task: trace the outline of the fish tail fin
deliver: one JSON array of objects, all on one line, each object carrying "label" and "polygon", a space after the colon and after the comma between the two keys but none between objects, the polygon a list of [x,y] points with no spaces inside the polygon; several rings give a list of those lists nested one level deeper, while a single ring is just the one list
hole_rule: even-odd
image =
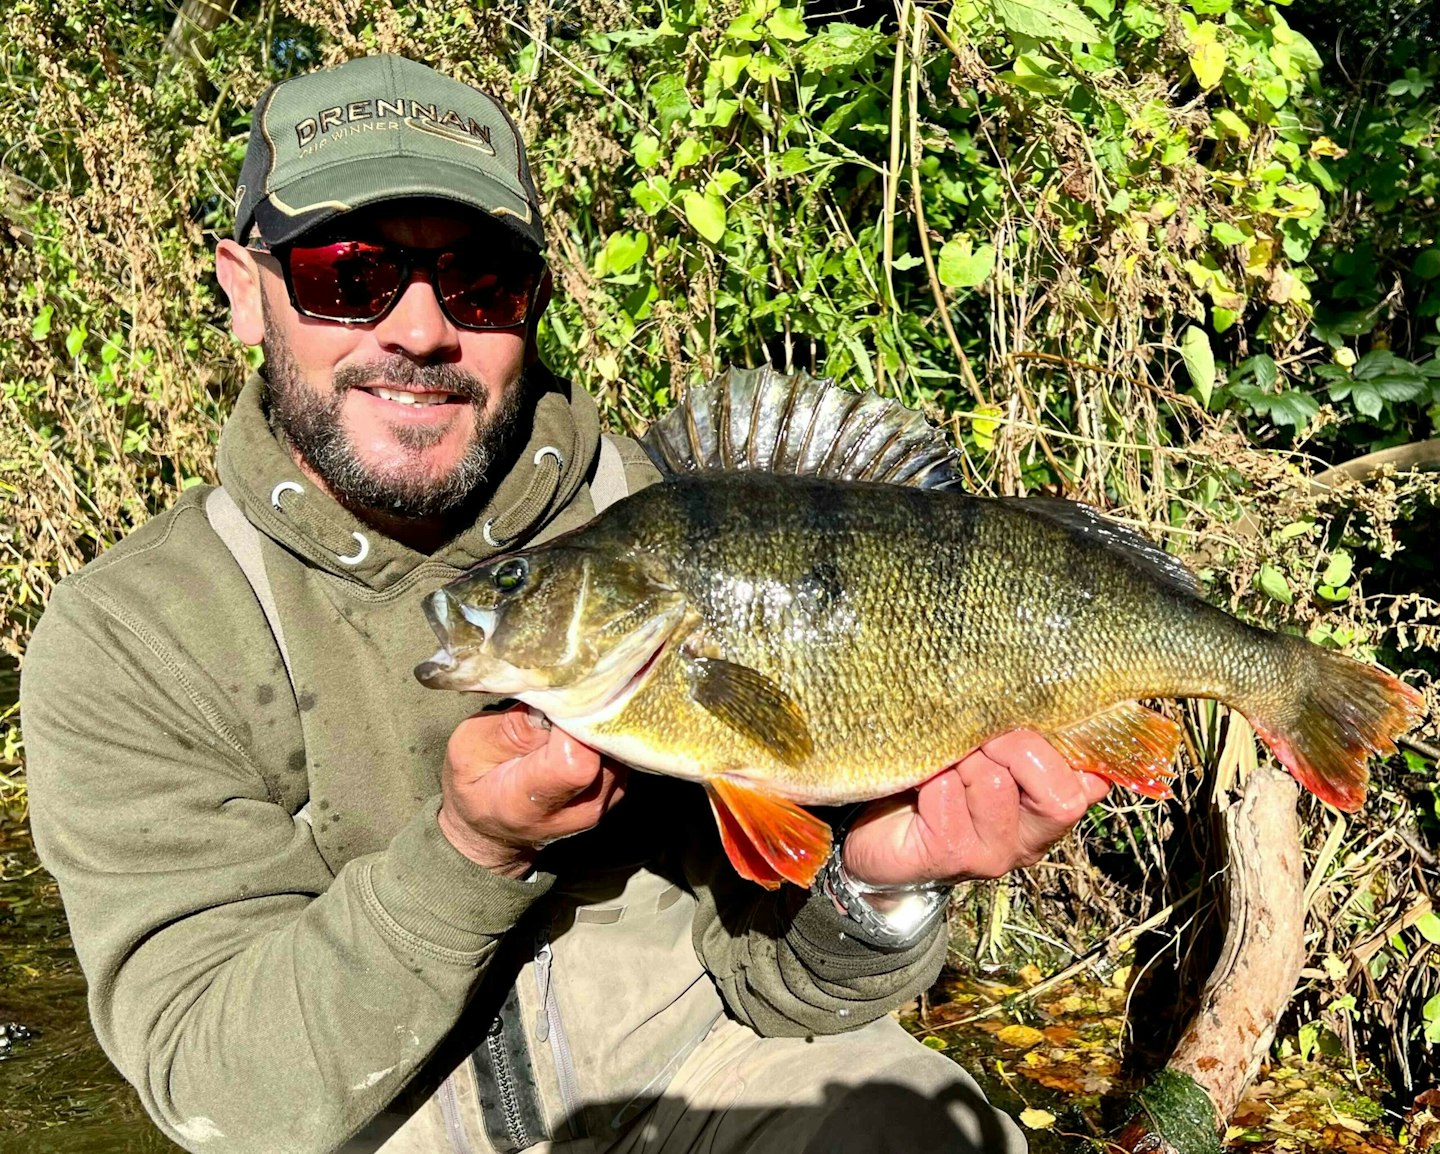
[{"label": "fish tail fin", "polygon": [[833,838],[829,825],[792,802],[731,777],[721,776],[706,781],[706,788],[721,834],[723,847],[739,875],[773,891],[785,880],[808,889],[828,858]]},{"label": "fish tail fin", "polygon": [[1298,698],[1291,698],[1283,712],[1241,709],[1264,742],[1299,783],[1321,799],[1343,811],[1354,812],[1364,803],[1368,778],[1367,758],[1373,754],[1388,755],[1396,751],[1395,739],[1420,720],[1424,703],[1420,692],[1388,673],[1340,654],[1293,639],[1306,647],[1303,667],[1308,673]]}]

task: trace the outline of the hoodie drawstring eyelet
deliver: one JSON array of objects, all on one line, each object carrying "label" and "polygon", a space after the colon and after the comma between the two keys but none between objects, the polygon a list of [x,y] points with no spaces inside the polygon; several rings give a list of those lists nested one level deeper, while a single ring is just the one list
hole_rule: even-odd
[{"label": "hoodie drawstring eyelet", "polygon": [[356,542],[358,547],[356,552],[352,555],[346,555],[336,554],[337,561],[348,566],[358,565],[368,556],[369,548],[369,543],[367,538],[359,532],[352,532],[351,536]]},{"label": "hoodie drawstring eyelet", "polygon": [[[350,535],[357,547],[355,552],[351,554],[335,553],[338,562],[347,566],[359,565],[368,556],[370,545],[367,538],[359,532],[352,532]],[[278,511],[285,513],[281,500],[283,493],[292,492],[303,496],[304,492],[303,485],[287,479],[276,484],[272,490],[270,497],[271,504]]]},{"label": "hoodie drawstring eyelet", "polygon": [[275,509],[283,512],[280,497],[283,492],[293,492],[303,495],[303,487],[296,482],[287,480],[279,483],[273,488],[270,497],[271,504]]},{"label": "hoodie drawstring eyelet", "polygon": [[[549,507],[555,498],[564,474],[565,460],[561,451],[553,446],[543,446],[532,456],[535,468],[526,491],[517,503],[503,513],[484,522],[481,533],[490,548],[502,548],[536,521]],[[552,463],[551,469],[542,467],[547,461]]]}]

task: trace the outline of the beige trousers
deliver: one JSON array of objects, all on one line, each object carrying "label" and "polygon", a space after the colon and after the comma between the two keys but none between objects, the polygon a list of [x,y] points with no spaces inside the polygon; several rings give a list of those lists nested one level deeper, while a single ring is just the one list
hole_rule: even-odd
[{"label": "beige trousers", "polygon": [[[952,1060],[915,1042],[896,1022],[886,1017],[853,1032],[809,1038],[765,1038],[724,1017],[682,1065],[663,1096],[631,1121],[612,1144],[600,1145],[592,1138],[542,1143],[529,1147],[526,1154],[979,1154],[1024,1154],[1027,1144],[1015,1122],[989,1105],[970,1077]],[[450,1130],[434,1112],[421,1113],[395,1126],[380,1126],[344,1147],[342,1154],[479,1154],[482,1147]],[[477,1117],[464,1128],[473,1134],[479,1125]]]},{"label": "beige trousers", "polygon": [[[1022,1154],[1027,1144],[1013,1121],[990,1106],[969,1076],[950,1059],[919,1044],[891,1019],[885,1017],[855,1032],[804,1039],[766,1039],[725,1018],[680,1070],[663,1098],[634,1122],[604,1154],[979,1154]],[[556,1154],[572,1147],[557,1144]]]}]

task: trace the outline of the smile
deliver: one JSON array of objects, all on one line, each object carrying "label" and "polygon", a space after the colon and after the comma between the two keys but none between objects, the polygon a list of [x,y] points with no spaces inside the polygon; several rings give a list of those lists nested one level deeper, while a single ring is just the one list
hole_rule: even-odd
[{"label": "smile", "polygon": [[375,387],[361,390],[381,400],[402,405],[427,407],[455,403],[468,403],[467,398],[447,392],[414,391]]}]

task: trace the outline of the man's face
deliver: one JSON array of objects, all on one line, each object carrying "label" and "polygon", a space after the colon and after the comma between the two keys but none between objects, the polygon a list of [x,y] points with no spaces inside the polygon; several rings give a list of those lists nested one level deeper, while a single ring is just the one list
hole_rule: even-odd
[{"label": "man's face", "polygon": [[[291,303],[277,258],[262,255],[257,261],[263,296],[265,353],[272,417],[305,471],[351,508],[407,518],[435,518],[457,509],[493,485],[525,434],[527,326],[481,332],[458,327],[440,309],[429,270],[416,271],[389,312],[374,323],[346,324],[302,316]],[[416,211],[413,203],[352,214],[317,239],[387,242],[426,250],[478,244],[482,251],[505,251],[492,240],[501,226],[477,214],[431,206]]]}]

